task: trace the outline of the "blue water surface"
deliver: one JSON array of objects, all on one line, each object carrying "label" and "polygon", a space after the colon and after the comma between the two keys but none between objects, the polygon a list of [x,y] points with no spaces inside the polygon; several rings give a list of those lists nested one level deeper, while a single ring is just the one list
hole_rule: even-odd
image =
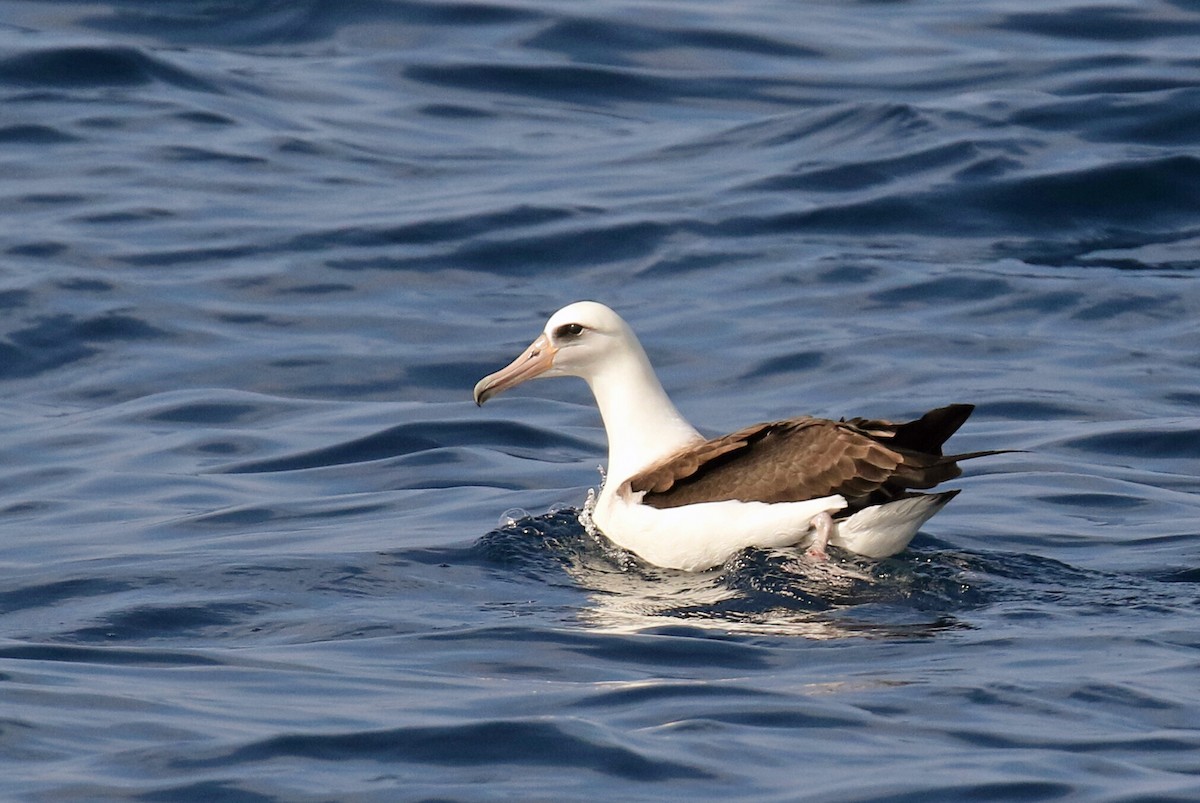
[{"label": "blue water surface", "polygon": [[[549,2],[0,0],[0,785],[7,799],[38,801],[730,800],[813,801],[1045,800],[1180,801],[1200,799],[1200,30],[1200,6],[1189,0],[906,2]],[[970,463],[959,495],[900,556],[876,562],[837,552],[823,565],[794,552],[746,552],[701,575],[660,570],[587,535],[576,516],[605,456],[604,432],[583,382],[534,382],[477,410],[470,388],[519,352],[556,308],[583,297],[608,302],[631,320],[681,410],[707,433],[794,414],[902,418],[951,401],[978,404],[954,449],[1023,449]]]}]

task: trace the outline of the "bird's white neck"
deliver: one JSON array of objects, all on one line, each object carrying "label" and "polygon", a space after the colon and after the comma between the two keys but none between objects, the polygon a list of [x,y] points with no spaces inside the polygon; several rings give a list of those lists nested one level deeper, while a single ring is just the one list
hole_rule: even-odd
[{"label": "bird's white neck", "polygon": [[603,420],[609,445],[609,455],[605,487],[610,492],[632,475],[689,444],[702,440],[700,434],[685,420],[672,403],[655,374],[643,349],[635,340],[632,347],[604,364],[594,375],[587,378]]}]

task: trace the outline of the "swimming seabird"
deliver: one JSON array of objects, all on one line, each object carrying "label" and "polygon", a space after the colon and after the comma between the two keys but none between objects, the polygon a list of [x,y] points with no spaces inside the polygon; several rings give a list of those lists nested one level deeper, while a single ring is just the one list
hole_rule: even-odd
[{"label": "swimming seabird", "polygon": [[809,554],[821,558],[828,543],[868,557],[887,557],[903,550],[921,526],[959,492],[954,490],[924,495],[911,489],[927,490],[962,473],[956,461],[995,452],[943,455],[942,445],[970,416],[974,405],[956,404],[932,410],[913,422],[901,423],[855,418],[836,421],[804,416],[750,426],[728,435],[707,440],[683,418],[666,394],[633,330],[615,311],[594,301],[572,303],[552,315],[540,336],[508,366],[478,381],[473,392],[479,406],[496,394],[537,376],[575,376],[586,380],[594,395],[607,433],[609,451],[606,477],[592,512],[592,521],[608,539],[653,564],[695,572],[716,566],[746,547],[808,546]]}]

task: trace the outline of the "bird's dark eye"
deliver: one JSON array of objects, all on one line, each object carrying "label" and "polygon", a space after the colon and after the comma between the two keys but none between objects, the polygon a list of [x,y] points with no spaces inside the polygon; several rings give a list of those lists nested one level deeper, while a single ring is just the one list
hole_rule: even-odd
[{"label": "bird's dark eye", "polygon": [[570,323],[559,326],[555,331],[556,337],[563,338],[572,338],[577,337],[582,334],[584,328],[581,324],[575,323]]}]

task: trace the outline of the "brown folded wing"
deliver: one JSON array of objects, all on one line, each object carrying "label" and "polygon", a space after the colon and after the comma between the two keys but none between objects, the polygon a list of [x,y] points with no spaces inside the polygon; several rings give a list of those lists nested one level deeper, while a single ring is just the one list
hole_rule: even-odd
[{"label": "brown folded wing", "polygon": [[[701,502],[730,500],[776,502],[799,501],[834,494],[845,496],[852,510],[895,498],[911,488],[927,489],[962,473],[954,461],[967,455],[942,457],[940,445],[971,412],[967,405],[938,409],[909,425],[867,420],[840,421],[803,417],[757,425],[686,448],[630,478],[629,487],[632,492],[645,492],[643,503],[662,509]],[[928,428],[921,423],[935,415],[942,429],[926,443],[919,443]],[[946,418],[959,419],[950,425]]]}]

